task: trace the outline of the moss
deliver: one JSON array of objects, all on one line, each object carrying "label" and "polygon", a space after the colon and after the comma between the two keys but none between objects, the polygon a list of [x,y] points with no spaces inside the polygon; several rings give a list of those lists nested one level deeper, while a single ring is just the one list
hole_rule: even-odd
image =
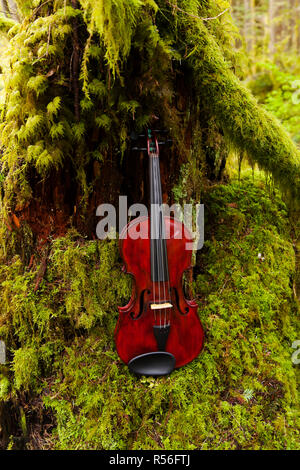
[{"label": "moss", "polygon": [[[299,152],[275,118],[258,106],[254,98],[240,83],[234,72],[239,70],[239,56],[232,51],[232,34],[238,35],[229,14],[222,15],[213,21],[204,21],[200,18],[213,17],[228,6],[226,2],[205,2],[182,0],[176,4],[179,9],[160,1],[146,0],[140,1],[124,0],[117,2],[107,1],[98,5],[88,0],[78,1],[76,9],[70,1],[60,0],[39,5],[28,2],[24,11],[27,15],[19,28],[12,30],[9,49],[10,67],[5,74],[5,102],[2,109],[1,126],[1,140],[3,148],[2,165],[4,196],[4,205],[8,211],[32,198],[32,173],[44,178],[55,168],[59,169],[70,163],[76,175],[84,207],[91,188],[88,174],[94,161],[108,162],[113,157],[119,160],[126,156],[131,132],[139,131],[160,117],[160,126],[169,128],[173,139],[174,154],[186,160],[200,148],[191,135],[203,134],[200,144],[207,163],[207,173],[212,165],[216,176],[228,153],[223,135],[262,168],[274,175],[275,179],[297,204],[299,199]],[[82,57],[73,71],[73,52],[78,48]],[[208,122],[213,131],[210,138],[205,135]],[[76,22],[78,35],[73,34]]]},{"label": "moss", "polygon": [[[258,105],[255,99],[246,88],[242,86],[232,70],[229,63],[224,60],[223,52],[218,45],[214,37],[201,22],[197,22],[189,30],[185,29],[187,38],[195,44],[198,39],[198,44],[189,61],[197,89],[201,95],[203,101],[213,112],[217,122],[227,136],[229,141],[235,145],[241,152],[246,151],[254,162],[268,173],[272,173],[276,182],[290,194],[297,206],[299,201],[300,161],[299,150],[277,120],[273,116]],[[295,183],[291,186],[291,181]]]},{"label": "moss", "polygon": [[193,289],[199,304],[199,313],[205,329],[206,343],[203,351],[196,360],[165,378],[134,378],[119,359],[114,348],[113,333],[117,318],[117,306],[129,301],[131,281],[122,273],[116,241],[87,241],[74,231],[54,241],[49,252],[48,268],[38,290],[34,292],[36,272],[24,271],[18,258],[1,269],[1,338],[6,341],[11,367],[2,366],[5,379],[1,379],[2,402],[15,399],[26,389],[29,411],[25,406],[23,422],[27,423],[27,447],[33,447],[29,416],[31,403],[41,400],[52,420],[51,437],[39,438],[40,448],[78,449],[299,449],[299,424],[297,412],[297,367],[291,363],[292,342],[299,337],[299,315],[291,284],[295,273],[295,257],[290,237],[287,210],[278,193],[269,194],[262,180],[244,179],[225,185],[216,185],[204,194],[207,222],[206,229],[207,239],[203,249],[197,256]]},{"label": "moss", "polygon": [[1,374],[0,377],[0,399],[3,400],[7,399],[9,395],[10,386],[10,382],[8,378],[5,376]]},{"label": "moss", "polygon": [[[6,17],[1,14],[0,17],[0,32],[3,33],[7,34],[11,28],[13,28],[17,23],[13,19]],[[3,13],[2,11],[1,13]]]},{"label": "moss", "polygon": [[[94,2],[81,0],[74,9],[69,0],[43,2],[20,2],[24,19],[21,25],[9,30],[9,70],[5,70],[5,99],[1,111],[1,192],[0,337],[7,345],[8,363],[1,366],[0,390],[1,420],[5,420],[4,409],[18,410],[8,447],[21,446],[66,449],[299,449],[299,423],[296,381],[299,370],[291,363],[292,342],[300,336],[297,329],[298,309],[294,294],[295,262],[287,209],[277,191],[258,180],[248,179],[210,187],[209,180],[219,180],[231,145],[243,152],[275,179],[297,204],[299,200],[299,151],[277,121],[260,107],[234,74],[239,68],[239,60],[231,48],[233,26],[228,13],[208,22],[195,17],[213,17],[228,6],[226,2],[177,1],[179,10],[159,0]],[[77,212],[84,221],[84,211],[94,187],[93,164],[100,161],[102,171],[109,162],[129,158],[129,134],[155,122],[158,115],[162,127],[170,128],[173,141],[170,160],[178,157],[184,164],[173,192],[176,201],[198,201],[201,197],[206,206],[206,234],[210,235],[197,258],[192,288],[199,303],[199,311],[206,333],[206,347],[195,361],[168,377],[138,379],[130,374],[115,352],[113,338],[118,306],[129,300],[131,279],[122,274],[116,241],[90,241],[73,229],[63,236],[62,222],[52,218],[53,207],[59,212],[60,206],[45,196],[45,187],[58,175],[72,187],[66,218]],[[33,202],[45,204],[50,212],[48,233],[46,220],[37,213],[40,225],[26,223],[26,209],[35,214]],[[75,60],[78,48],[83,60]],[[55,186],[56,197],[63,190]],[[45,423],[45,434],[39,427]]]},{"label": "moss", "polygon": [[20,348],[15,351],[14,355],[13,364],[12,364],[15,381],[15,386],[17,390],[22,389],[26,390],[30,387],[36,387],[36,382],[39,376],[38,357],[37,352],[34,347],[28,348]]}]

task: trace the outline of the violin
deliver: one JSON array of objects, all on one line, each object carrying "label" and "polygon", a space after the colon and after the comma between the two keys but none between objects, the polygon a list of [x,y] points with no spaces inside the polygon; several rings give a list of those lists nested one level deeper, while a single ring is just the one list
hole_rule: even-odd
[{"label": "violin", "polygon": [[143,216],[131,220],[120,234],[119,247],[124,264],[123,270],[133,277],[132,295],[127,306],[118,307],[119,315],[115,331],[115,343],[118,354],[131,371],[139,375],[154,376],[165,375],[193,360],[200,352],[203,346],[204,332],[197,313],[197,302],[185,298],[183,288],[183,273],[191,267],[192,250],[187,250],[187,244],[193,242],[192,235],[181,221],[163,214],[159,156],[159,144],[155,133],[148,129],[147,134],[147,151],[149,159],[150,187],[150,217]]}]

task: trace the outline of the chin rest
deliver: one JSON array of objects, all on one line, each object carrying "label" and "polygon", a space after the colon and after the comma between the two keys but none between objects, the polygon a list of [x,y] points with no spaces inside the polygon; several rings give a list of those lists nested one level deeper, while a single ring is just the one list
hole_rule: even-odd
[{"label": "chin rest", "polygon": [[130,360],[128,364],[130,371],[136,373],[134,374],[149,376],[159,376],[166,375],[172,372],[175,367],[175,357],[170,353],[162,351],[157,351],[143,354],[135,357]]}]

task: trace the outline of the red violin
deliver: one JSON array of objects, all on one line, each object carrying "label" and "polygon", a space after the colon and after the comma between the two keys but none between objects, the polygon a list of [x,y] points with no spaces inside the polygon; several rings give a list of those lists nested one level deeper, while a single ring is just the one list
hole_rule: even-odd
[{"label": "red violin", "polygon": [[202,350],[204,334],[197,312],[197,303],[193,300],[187,300],[184,295],[182,284],[183,273],[191,266],[192,251],[186,248],[193,240],[191,234],[183,224],[175,218],[163,216],[158,142],[156,136],[148,129],[147,146],[150,171],[150,200],[151,206],[150,217],[140,217],[133,220],[124,228],[120,236],[120,252],[124,262],[124,271],[133,276],[133,288],[131,298],[127,305],[119,308],[119,317],[115,332],[115,341],[118,354],[132,372],[142,375],[151,375],[156,376],[168,374],[175,368],[181,367],[194,359]]}]

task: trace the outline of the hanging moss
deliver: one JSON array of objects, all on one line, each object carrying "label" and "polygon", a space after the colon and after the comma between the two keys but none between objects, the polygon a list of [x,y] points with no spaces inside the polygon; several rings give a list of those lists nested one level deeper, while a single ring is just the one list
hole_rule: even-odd
[{"label": "hanging moss", "polygon": [[[207,120],[215,127],[214,134],[224,133],[227,139],[268,172],[272,173],[276,180],[297,203],[299,196],[299,152],[276,120],[259,106],[234,75],[233,70],[239,69],[239,56],[232,53],[232,33],[237,35],[228,12],[209,21],[229,6],[224,2],[203,2],[183,0],[175,4],[151,0],[96,3],[85,0],[79,2],[58,0],[44,4],[33,3],[29,14],[30,2],[26,2],[24,23],[9,30],[10,46],[7,53],[10,58],[10,69],[5,75],[6,100],[2,113],[1,138],[3,151],[2,172],[6,177],[4,184],[4,203],[9,210],[16,206],[21,208],[32,195],[32,169],[45,178],[53,168],[64,167],[69,160],[78,178],[82,199],[86,202],[93,183],[88,180],[89,167],[96,161],[104,163],[113,157],[120,160],[128,148],[130,134],[133,128],[138,132],[160,117],[160,126],[170,128],[174,146],[173,155],[185,155],[185,160],[195,147],[194,140],[189,137],[199,128],[205,130]],[[207,146],[204,134],[202,144],[208,167],[215,164],[211,154],[218,152],[218,145]]]},{"label": "hanging moss", "polygon": [[11,28],[15,26],[16,22],[13,19],[0,16],[0,32],[5,33],[7,33]]},{"label": "hanging moss", "polygon": [[214,112],[218,123],[230,141],[234,143],[240,151],[246,150],[253,162],[258,163],[259,167],[272,174],[276,182],[289,193],[297,204],[300,200],[299,195],[300,167],[299,163],[300,159],[299,151],[287,133],[273,116],[259,106],[248,90],[240,84],[224,60],[220,50],[212,36],[201,26],[196,29],[195,35],[201,40],[202,46],[190,59],[194,73],[194,78],[198,84],[198,89],[202,91],[203,100]]}]

